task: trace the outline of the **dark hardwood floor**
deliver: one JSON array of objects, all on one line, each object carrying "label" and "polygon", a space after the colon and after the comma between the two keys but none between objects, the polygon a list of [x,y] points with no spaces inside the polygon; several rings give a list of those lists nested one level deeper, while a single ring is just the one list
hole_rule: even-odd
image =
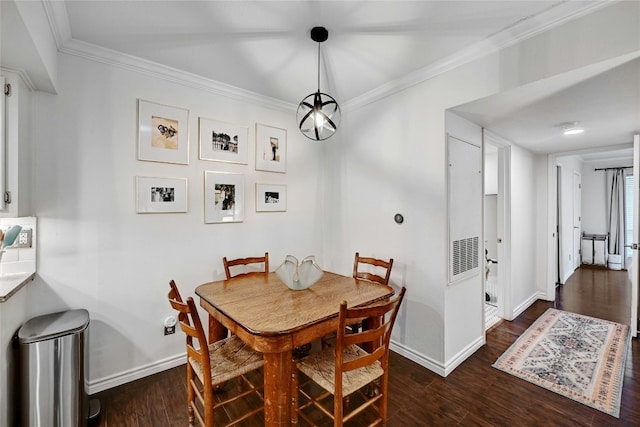
[{"label": "dark hardwood floor", "polygon": [[[491,367],[493,362],[548,308],[552,307],[628,324],[630,305],[630,287],[626,271],[601,270],[582,267],[557,291],[557,302],[537,301],[513,321],[501,321],[487,333],[487,343],[444,379],[398,354],[392,354],[390,362],[389,410],[388,426],[640,426],[640,378],[633,375],[640,369],[639,344],[634,338],[628,353],[621,405],[620,418],[615,418],[522,380]],[[102,414],[91,423],[91,427],[140,426],[187,426],[185,373],[182,366],[90,396],[101,400]],[[242,425],[251,426],[261,425],[263,420],[257,419]]]}]

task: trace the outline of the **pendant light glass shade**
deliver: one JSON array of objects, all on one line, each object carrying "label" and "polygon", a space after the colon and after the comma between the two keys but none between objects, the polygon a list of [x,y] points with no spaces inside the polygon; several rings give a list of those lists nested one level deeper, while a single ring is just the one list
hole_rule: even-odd
[{"label": "pendant light glass shade", "polygon": [[333,97],[327,94],[317,91],[316,93],[308,95],[299,105],[297,112],[297,121],[302,134],[309,138],[318,141],[324,140],[332,136],[335,132],[340,124],[341,114],[339,106]]},{"label": "pendant light glass shade", "polygon": [[341,113],[339,106],[335,99],[331,96],[320,91],[320,43],[326,41],[328,37],[328,31],[323,27],[314,27],[311,31],[311,40],[318,42],[318,90],[304,98],[299,105],[297,112],[297,122],[300,130],[307,138],[319,141],[324,140],[332,136],[336,131],[340,123]]}]

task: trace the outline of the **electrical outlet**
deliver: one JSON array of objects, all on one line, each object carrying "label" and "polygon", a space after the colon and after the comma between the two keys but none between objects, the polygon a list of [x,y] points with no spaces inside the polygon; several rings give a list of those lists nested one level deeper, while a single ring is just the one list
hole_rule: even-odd
[{"label": "electrical outlet", "polygon": [[28,248],[32,246],[32,229],[22,229],[13,245],[14,246],[18,248]]},{"label": "electrical outlet", "polygon": [[28,228],[23,228],[18,235],[16,239],[12,245],[7,247],[7,249],[11,249],[28,248],[32,247],[32,229]]},{"label": "electrical outlet", "polygon": [[168,335],[176,333],[175,332],[175,326],[164,326],[164,335]]}]

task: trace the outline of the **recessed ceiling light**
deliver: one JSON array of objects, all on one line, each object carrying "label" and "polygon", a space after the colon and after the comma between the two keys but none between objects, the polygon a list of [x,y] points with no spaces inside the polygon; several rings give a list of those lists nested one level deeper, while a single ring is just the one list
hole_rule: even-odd
[{"label": "recessed ceiling light", "polygon": [[563,136],[564,135],[574,135],[579,134],[584,132],[584,128],[580,127],[578,123],[579,122],[567,122],[556,125],[562,129]]}]

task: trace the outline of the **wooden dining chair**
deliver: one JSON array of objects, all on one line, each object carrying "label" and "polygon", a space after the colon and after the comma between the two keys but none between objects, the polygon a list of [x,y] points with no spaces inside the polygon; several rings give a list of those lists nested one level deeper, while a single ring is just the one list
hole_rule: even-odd
[{"label": "wooden dining chair", "polygon": [[[269,259],[268,252],[265,252],[264,257],[256,257],[242,258],[230,260],[223,256],[223,263],[225,271],[226,278],[229,279],[250,274],[262,273],[267,274],[269,273]],[[264,263],[264,270],[258,270],[246,268],[241,273],[235,272],[237,273],[232,275],[231,271],[231,267],[238,267],[233,269],[235,271],[240,270],[241,266],[246,266],[250,264],[259,264]]]},{"label": "wooden dining chair", "polygon": [[[187,365],[187,387],[189,426],[194,426],[196,421],[203,427],[214,427],[214,410],[256,393],[251,405],[241,406],[248,409],[243,413],[233,412],[233,419],[220,425],[230,426],[264,411],[263,382],[261,374],[259,383],[255,384],[249,379],[248,374],[263,367],[263,355],[255,351],[234,335],[219,341],[208,343],[195,303],[190,296],[184,303],[174,281],[171,281],[168,296],[170,304],[178,313],[178,318],[181,329],[186,335]],[[239,390],[230,397],[221,398],[221,394],[213,395],[219,385],[235,378],[240,378]],[[232,412],[224,410],[228,415]],[[219,419],[224,419],[221,413]]]},{"label": "wooden dining chair", "polygon": [[[354,261],[353,277],[359,279],[378,283],[384,285],[388,285],[394,260],[391,258],[387,261],[370,257],[360,257],[360,255],[357,251],[355,254]],[[362,322],[357,322],[348,326],[351,331],[356,331],[362,328]]]},{"label": "wooden dining chair", "polygon": [[361,257],[357,251],[355,255],[353,271],[353,277],[379,283],[384,285],[388,285],[394,259],[392,257],[389,261],[368,257]]},{"label": "wooden dining chair", "polygon": [[[370,257],[361,257],[357,251],[354,258],[353,277],[362,280],[378,283],[384,285],[388,285],[394,259],[392,258],[387,261]],[[324,348],[331,346],[336,335],[332,333],[321,338],[321,346]],[[362,323],[358,321],[347,326],[349,331],[356,332],[362,328]]]},{"label": "wooden dining chair", "polygon": [[[327,348],[294,362],[295,367],[293,371],[291,387],[292,403],[292,424],[296,425],[299,417],[313,426],[318,413],[309,414],[309,408],[314,408],[334,420],[334,426],[340,426],[372,406],[377,410],[377,420],[369,425],[385,424],[387,416],[388,369],[389,347],[391,334],[398,312],[406,291],[404,286],[398,297],[393,300],[357,308],[348,308],[345,301],[340,305],[339,322],[336,331],[337,338],[335,348]],[[371,329],[354,333],[348,333],[346,327],[355,319],[370,320]],[[327,399],[333,394],[333,412],[329,412],[330,405]],[[305,374],[307,381],[299,381],[299,373]],[[325,389],[319,393],[312,382]],[[344,398],[349,398],[349,407],[345,409]],[[371,393],[370,387],[376,387],[375,392]],[[300,395],[304,398],[304,402],[299,402]],[[371,348],[370,353],[363,348]]]}]

